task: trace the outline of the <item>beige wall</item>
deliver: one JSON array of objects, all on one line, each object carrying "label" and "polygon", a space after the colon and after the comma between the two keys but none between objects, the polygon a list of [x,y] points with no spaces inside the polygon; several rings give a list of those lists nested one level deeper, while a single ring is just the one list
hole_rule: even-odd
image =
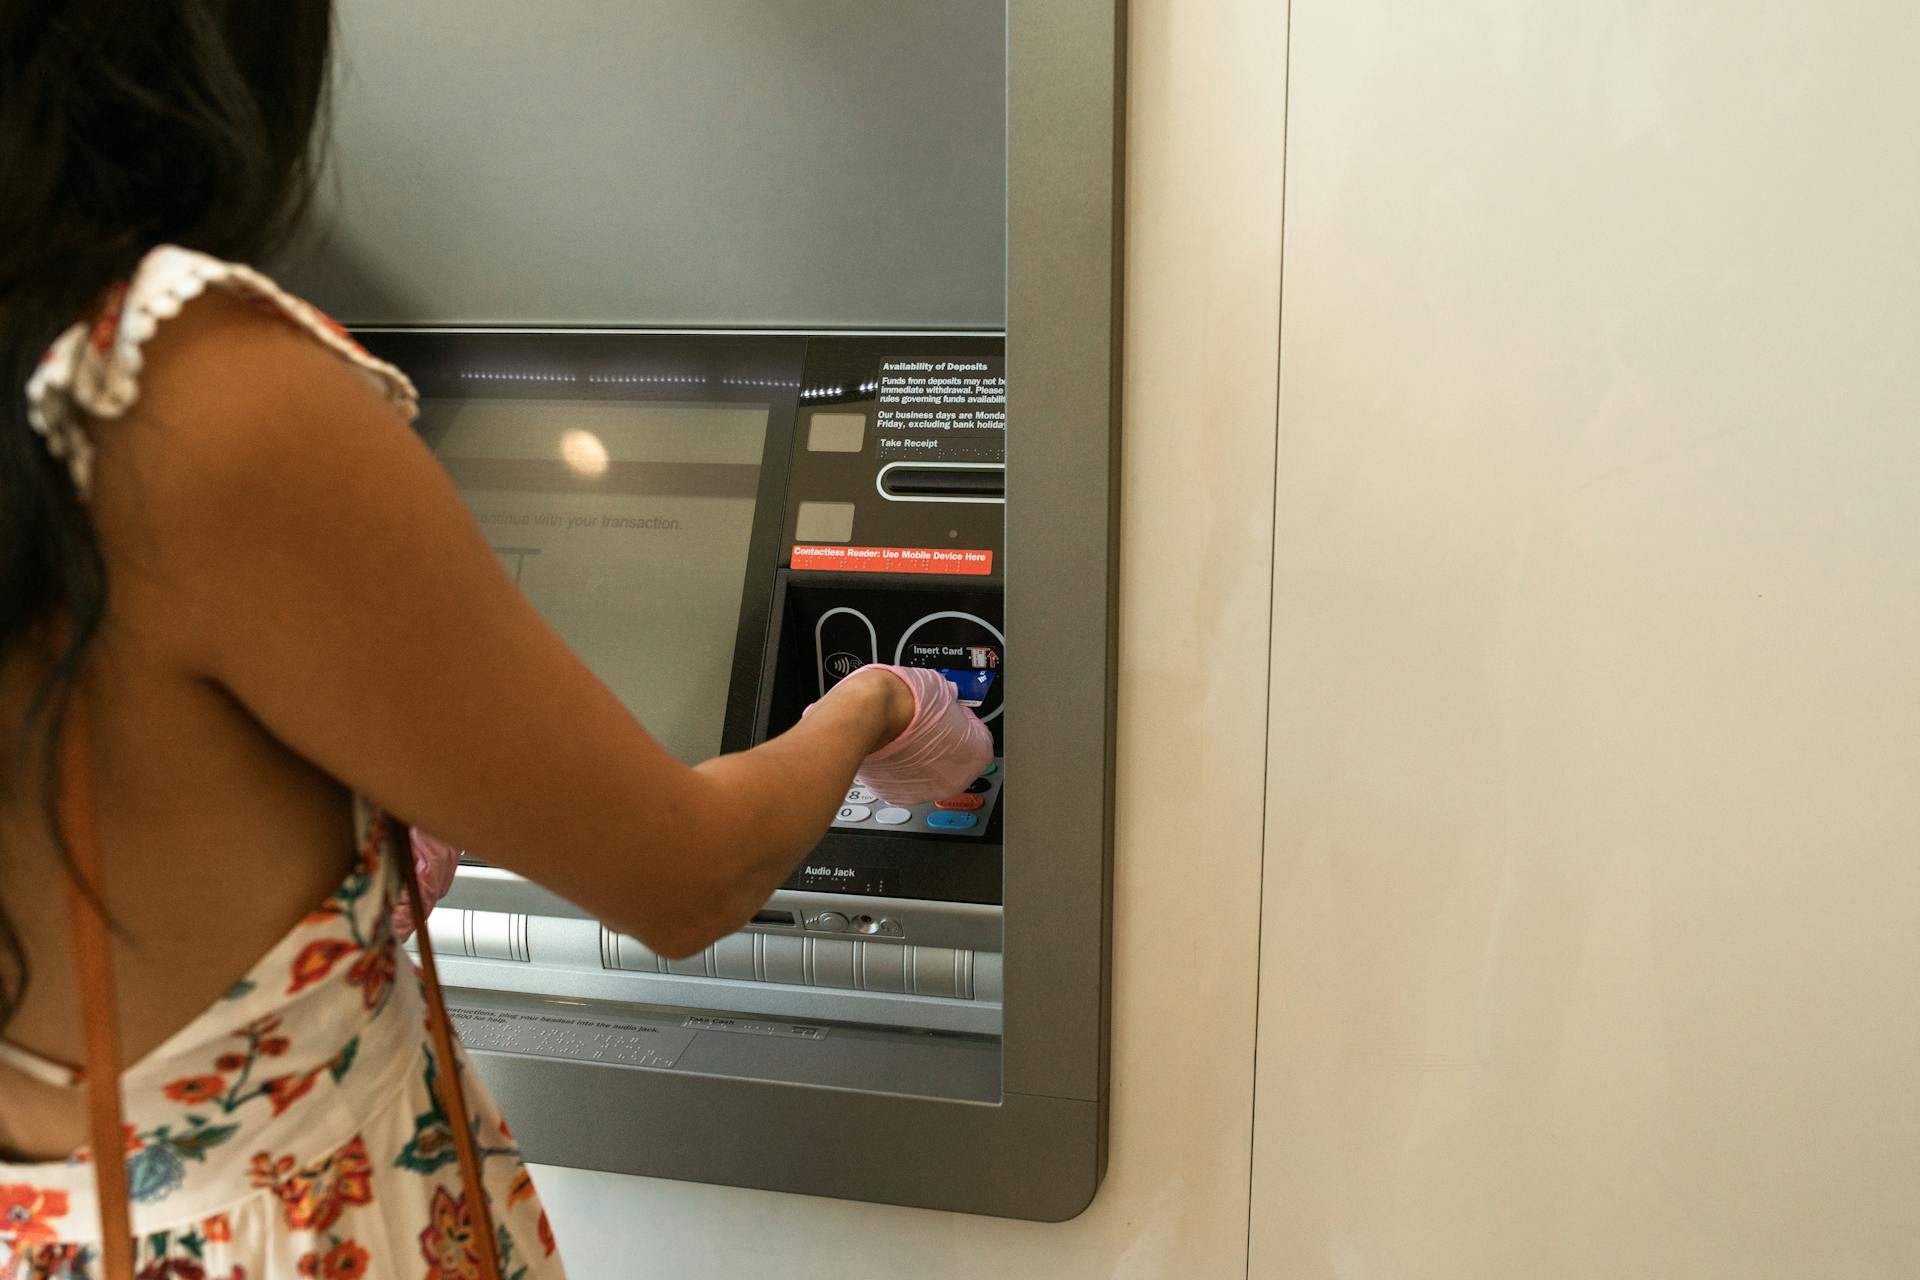
[{"label": "beige wall", "polygon": [[1264,1280],[1911,1280],[1920,1269],[1920,438],[1914,378],[1920,363],[1920,167],[1915,148],[1920,29],[1912,5],[1748,3],[1294,0],[1289,136],[1271,788],[1263,934],[1253,1275]]},{"label": "beige wall", "polygon": [[[1089,1212],[1068,1225],[1044,1226],[548,1169],[539,1176],[571,1273],[579,1280],[737,1280],[754,1275],[845,1280],[1107,1280],[1237,1280],[1245,1274],[1265,724],[1279,267],[1280,119],[1285,12],[1260,0],[1136,0],[1132,20],[1125,472],[1112,1153],[1108,1183]],[[886,1159],[885,1134],[876,1134],[824,1159]]]},{"label": "beige wall", "polygon": [[[1920,30],[1899,5],[1747,3],[1295,0],[1288,94],[1285,7],[1260,0],[1136,0],[1131,71],[1122,728],[1112,1175],[1087,1216],[1049,1227],[548,1170],[541,1182],[580,1280],[753,1275],[1082,1280],[1889,1280],[1920,1275],[1920,986],[1920,433],[1909,366],[1920,362],[1920,173],[1911,139]],[[1284,325],[1278,312],[1283,107],[1289,107]]]}]

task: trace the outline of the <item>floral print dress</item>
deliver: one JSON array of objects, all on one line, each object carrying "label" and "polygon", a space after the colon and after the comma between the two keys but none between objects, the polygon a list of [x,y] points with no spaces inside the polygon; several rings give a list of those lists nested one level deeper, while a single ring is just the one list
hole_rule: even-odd
[{"label": "floral print dress", "polygon": [[[139,1280],[475,1280],[487,1242],[477,1238],[449,1123],[433,1092],[436,1072],[461,1070],[505,1280],[563,1280],[564,1271],[528,1170],[498,1108],[465,1063],[440,1063],[430,1047],[424,989],[392,929],[401,857],[408,857],[405,829],[364,801],[356,801],[357,852],[348,877],[221,999],[121,1076],[126,1160]],[[236,289],[310,331],[386,385],[397,408],[411,412],[413,391],[402,376],[363,353],[318,314],[248,270],[180,250],[157,250],[116,301],[116,322],[69,331],[32,385],[35,422],[86,492],[88,447],[77,423],[120,415],[137,394],[138,348],[155,324],[208,284]],[[92,1153],[84,1150],[61,1162],[0,1165],[0,1280],[94,1280],[100,1273]]]},{"label": "floral print dress", "polygon": [[[432,1089],[439,1063],[427,1043],[426,1006],[417,975],[394,936],[390,919],[405,831],[363,803],[359,852],[348,878],[215,1005],[122,1075],[126,1149],[139,1280],[475,1280],[484,1243],[476,1238],[450,1127]],[[93,1280],[97,1275],[97,1212],[89,1152],[62,1162],[0,1166],[0,1276],[7,1280]],[[506,1123],[473,1074],[460,1063],[506,1280],[546,1280],[564,1275],[549,1225]]]}]

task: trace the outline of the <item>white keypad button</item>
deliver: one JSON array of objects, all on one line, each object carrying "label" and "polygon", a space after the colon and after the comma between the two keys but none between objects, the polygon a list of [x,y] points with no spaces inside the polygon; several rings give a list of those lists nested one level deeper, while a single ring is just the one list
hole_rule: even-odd
[{"label": "white keypad button", "polygon": [[892,826],[904,825],[912,819],[912,812],[907,809],[896,807],[887,807],[879,810],[874,820],[883,825]]},{"label": "white keypad button", "polygon": [[862,822],[873,816],[873,810],[864,804],[850,804],[839,809],[837,820],[843,822]]},{"label": "white keypad button", "polygon": [[856,786],[847,793],[846,803],[850,805],[871,805],[879,798],[876,794]]}]

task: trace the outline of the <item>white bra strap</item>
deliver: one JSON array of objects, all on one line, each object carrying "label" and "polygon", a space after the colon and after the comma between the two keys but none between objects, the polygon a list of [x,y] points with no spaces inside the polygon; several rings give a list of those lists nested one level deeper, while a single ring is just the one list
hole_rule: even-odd
[{"label": "white bra strap", "polygon": [[33,1052],[0,1037],[0,1062],[43,1084],[62,1089],[76,1088],[84,1083],[84,1076],[79,1070]]}]

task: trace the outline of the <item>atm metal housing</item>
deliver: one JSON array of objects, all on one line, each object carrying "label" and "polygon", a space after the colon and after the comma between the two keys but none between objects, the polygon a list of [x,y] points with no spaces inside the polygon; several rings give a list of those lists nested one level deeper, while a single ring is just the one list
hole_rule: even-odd
[{"label": "atm metal housing", "polygon": [[[1004,741],[1008,795],[997,820],[1004,851],[1001,911],[953,905],[928,930],[1001,955],[999,1037],[956,1032],[956,1080],[917,1087],[912,1040],[836,1028],[836,1066],[823,1077],[788,1073],[777,1041],[741,1036],[737,1071],[706,1074],[475,1049],[474,1058],[533,1162],[1047,1221],[1070,1219],[1091,1202],[1106,1169],[1111,938],[1124,14],[1122,0],[1007,0],[1006,355],[1008,407],[1004,612],[1009,667],[1019,691]],[[470,336],[476,341],[641,337],[663,330],[586,325],[462,326],[407,307],[361,327],[371,343],[406,350],[410,335]],[[476,869],[464,870],[444,905],[451,910],[583,913],[540,889]],[[768,909],[803,916],[826,899],[783,889]],[[728,711],[730,745],[754,706],[741,694]],[[778,989],[766,992],[760,1016],[780,1018]],[[749,612],[741,626],[767,625]]]}]

